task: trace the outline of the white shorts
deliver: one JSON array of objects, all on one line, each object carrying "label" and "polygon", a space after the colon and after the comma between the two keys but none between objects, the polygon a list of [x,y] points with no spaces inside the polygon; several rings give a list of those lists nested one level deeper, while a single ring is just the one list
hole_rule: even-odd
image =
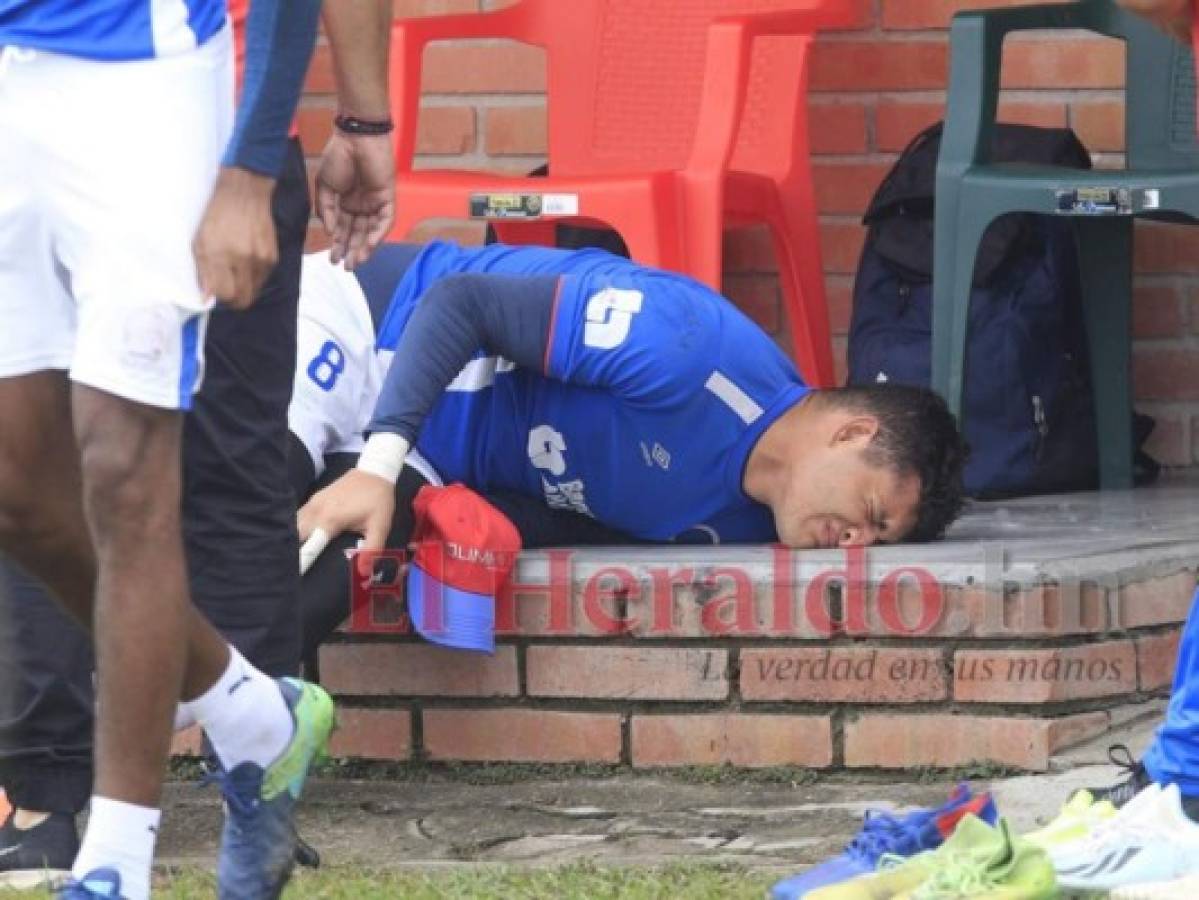
[{"label": "white shorts", "polygon": [[233,85],[231,38],[228,27],[199,48],[181,55],[135,62],[100,62],[13,47],[0,48],[0,378],[53,369],[69,370],[72,380],[143,404],[187,410],[203,370],[203,335],[211,300],[200,292],[191,246],[232,127]]}]

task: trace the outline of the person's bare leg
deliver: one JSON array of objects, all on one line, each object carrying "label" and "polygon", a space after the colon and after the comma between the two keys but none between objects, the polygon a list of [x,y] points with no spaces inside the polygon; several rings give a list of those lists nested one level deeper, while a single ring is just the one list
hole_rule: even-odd
[{"label": "person's bare leg", "polygon": [[81,462],[84,512],[96,552],[98,574],[93,612],[98,676],[98,703],[95,794],[157,807],[165,761],[168,755],[174,715],[188,672],[192,697],[218,680],[229,657],[226,643],[209,627],[191,613],[181,529],[181,413],[144,406],[82,385],[74,386],[73,415]]}]

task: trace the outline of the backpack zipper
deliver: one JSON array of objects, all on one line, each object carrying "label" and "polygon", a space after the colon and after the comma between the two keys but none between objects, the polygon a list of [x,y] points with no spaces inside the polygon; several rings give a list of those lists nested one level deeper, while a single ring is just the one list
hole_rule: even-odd
[{"label": "backpack zipper", "polygon": [[1039,437],[1035,454],[1035,459],[1040,462],[1048,436],[1049,429],[1042,399],[1039,395],[1033,395],[1032,399],[1034,424],[1038,433]]}]

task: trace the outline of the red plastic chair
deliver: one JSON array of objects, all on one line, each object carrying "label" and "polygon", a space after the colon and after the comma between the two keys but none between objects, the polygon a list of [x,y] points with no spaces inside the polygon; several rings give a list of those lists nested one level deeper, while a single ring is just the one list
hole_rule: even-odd
[{"label": "red plastic chair", "polygon": [[[620,232],[635,259],[649,265],[685,272],[721,290],[723,228],[766,223],[772,232],[798,365],[812,386],[832,386],[835,378],[810,165],[806,102],[809,48],[816,29],[860,24],[863,0],[542,0],[521,0],[508,8],[486,13],[396,20],[391,71],[393,113],[397,126],[397,219],[390,238],[401,241],[416,223],[429,218],[468,216],[472,194],[534,194],[549,199],[549,208],[535,221],[492,220],[505,243],[553,243],[555,221],[610,225]],[[536,180],[463,171],[413,170],[422,56],[429,42],[465,38],[506,38],[546,48],[550,178]]]}]

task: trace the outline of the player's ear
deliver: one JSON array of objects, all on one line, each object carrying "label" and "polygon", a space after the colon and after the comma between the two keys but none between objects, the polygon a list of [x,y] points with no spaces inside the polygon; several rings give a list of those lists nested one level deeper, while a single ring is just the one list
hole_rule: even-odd
[{"label": "player's ear", "polygon": [[869,415],[859,415],[855,414],[847,417],[836,426],[830,444],[844,448],[864,447],[870,443],[878,432],[880,425],[876,417]]}]

